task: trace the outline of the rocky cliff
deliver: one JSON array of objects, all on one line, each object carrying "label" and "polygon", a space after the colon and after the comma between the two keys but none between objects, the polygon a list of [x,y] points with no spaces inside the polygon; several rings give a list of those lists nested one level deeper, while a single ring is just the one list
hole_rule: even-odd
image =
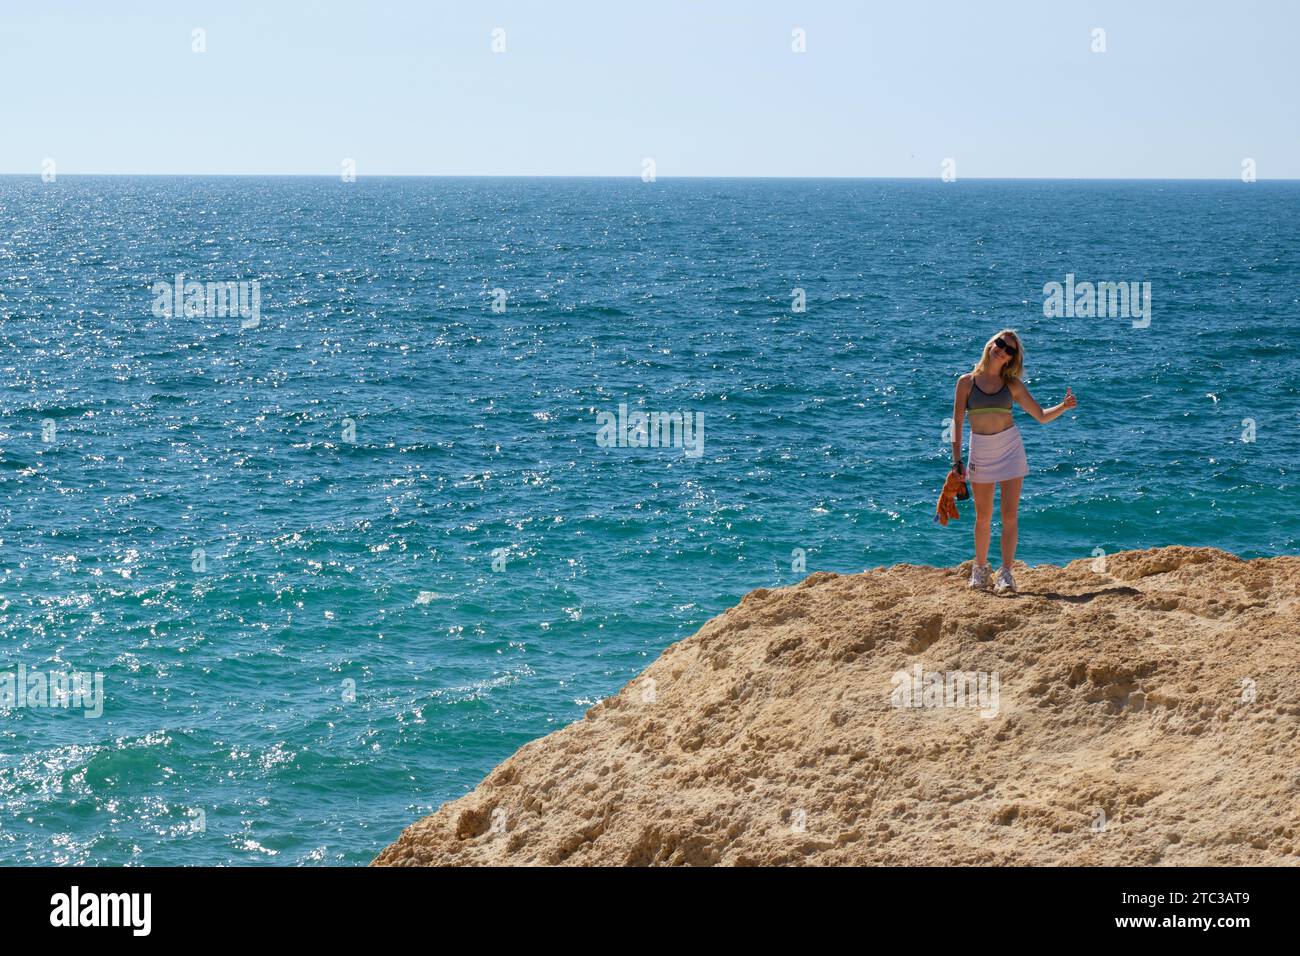
[{"label": "rocky cliff", "polygon": [[584,719],[521,748],[472,791],[406,829],[374,862],[380,865],[792,865],[1300,864],[1300,557],[1246,560],[1209,548],[1168,547],[1017,570],[1018,596],[970,592],[969,569],[900,565],[852,575],[814,574],[795,587],[756,591],[665,652],[622,690],[589,710]]}]

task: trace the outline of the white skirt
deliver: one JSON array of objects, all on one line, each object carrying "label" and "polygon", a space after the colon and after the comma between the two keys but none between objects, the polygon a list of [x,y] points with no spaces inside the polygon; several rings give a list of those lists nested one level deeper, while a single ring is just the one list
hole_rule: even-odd
[{"label": "white skirt", "polygon": [[989,483],[1025,477],[1028,473],[1027,459],[1018,425],[1014,425],[996,434],[984,435],[972,432],[970,437],[969,478],[972,483]]}]

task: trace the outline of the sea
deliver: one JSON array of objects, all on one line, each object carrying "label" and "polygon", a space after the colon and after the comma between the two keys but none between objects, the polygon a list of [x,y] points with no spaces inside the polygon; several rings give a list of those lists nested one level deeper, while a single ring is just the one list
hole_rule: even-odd
[{"label": "sea", "polygon": [[[952,566],[972,557],[970,504],[945,528],[931,520],[949,462],[953,387],[994,333],[1009,326],[1024,340],[1026,386],[1045,409],[1073,390],[1079,405],[1046,426],[1017,409],[1028,457],[1017,558],[1032,567],[1169,544],[1219,547],[1248,558],[1300,552],[1300,182],[719,179],[154,177],[0,176],[0,864],[360,866],[420,817],[468,791],[521,745],[567,725],[750,590],[900,563]],[[1052,282],[1071,289],[1067,315],[1049,301]]]}]

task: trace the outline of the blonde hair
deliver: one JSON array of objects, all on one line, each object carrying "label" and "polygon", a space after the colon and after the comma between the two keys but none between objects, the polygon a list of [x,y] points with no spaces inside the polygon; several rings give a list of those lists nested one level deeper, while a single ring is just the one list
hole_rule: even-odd
[{"label": "blonde hair", "polygon": [[1024,346],[1015,330],[1007,328],[1000,331],[990,338],[985,345],[980,358],[972,370],[972,375],[978,375],[987,370],[991,363],[991,355],[995,340],[1000,337],[1006,338],[1018,348],[1015,356],[1004,365],[1001,374],[1003,381],[1008,384],[1022,375],[1024,363]]}]

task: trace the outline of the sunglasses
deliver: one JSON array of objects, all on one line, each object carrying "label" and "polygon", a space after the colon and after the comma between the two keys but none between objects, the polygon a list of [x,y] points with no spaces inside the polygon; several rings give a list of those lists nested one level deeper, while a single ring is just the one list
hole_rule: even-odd
[{"label": "sunglasses", "polygon": [[1018,352],[1018,349],[1006,342],[1003,338],[999,337],[994,342],[995,347],[999,348],[1006,354],[1014,358]]}]

